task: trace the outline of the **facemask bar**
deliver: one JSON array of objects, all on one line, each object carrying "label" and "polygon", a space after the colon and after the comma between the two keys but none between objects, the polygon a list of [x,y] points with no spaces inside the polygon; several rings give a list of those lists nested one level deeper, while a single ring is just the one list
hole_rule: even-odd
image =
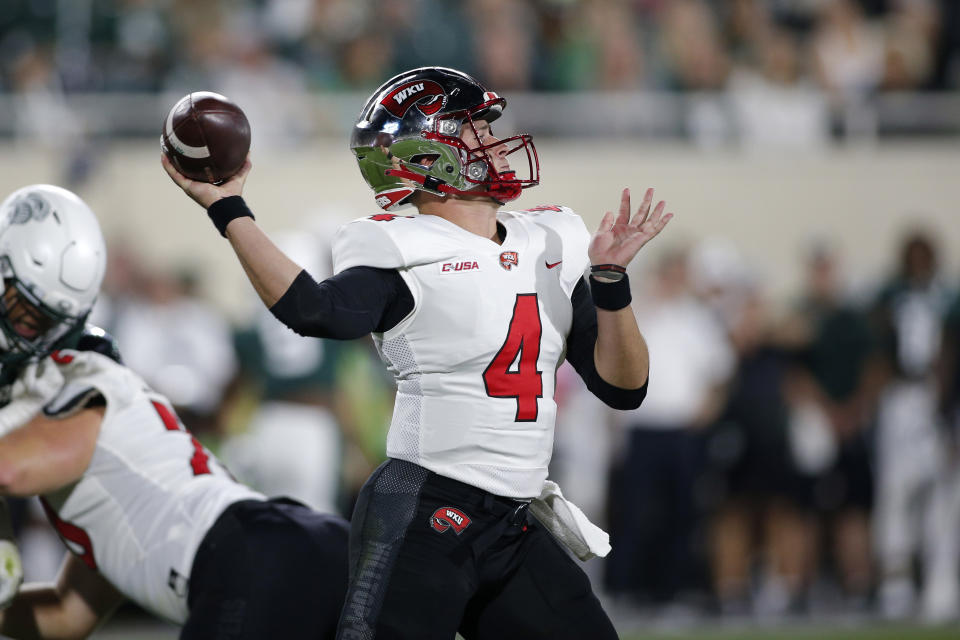
[{"label": "facemask bar", "polygon": [[[2,331],[6,348],[11,354],[26,355],[33,357],[42,357],[54,350],[54,346],[75,327],[81,326],[86,316],[77,318],[58,311],[42,303],[33,292],[16,277],[7,258],[0,258],[0,273],[3,279],[3,290],[0,299],[0,331]],[[22,323],[37,330],[35,335],[24,335]]]},{"label": "facemask bar", "polygon": [[[461,152],[462,174],[465,180],[482,188],[465,190],[450,188],[443,191],[464,195],[478,195],[491,197],[501,203],[506,203],[519,197],[523,189],[539,185],[539,161],[536,149],[530,134],[521,134],[476,147],[469,147],[459,136],[451,134],[460,132],[461,128],[448,126],[457,115],[463,115],[462,126],[470,126],[478,140],[479,136],[471,113],[481,113],[492,106],[501,106],[502,98],[481,105],[465,114],[456,114],[436,120],[433,131],[423,133],[425,138],[441,142],[457,149]],[[526,168],[526,178],[516,178],[517,170],[513,168],[502,173],[497,172],[490,151],[503,147],[507,146],[506,157],[521,151],[525,152]],[[449,129],[451,135],[444,131]]]}]

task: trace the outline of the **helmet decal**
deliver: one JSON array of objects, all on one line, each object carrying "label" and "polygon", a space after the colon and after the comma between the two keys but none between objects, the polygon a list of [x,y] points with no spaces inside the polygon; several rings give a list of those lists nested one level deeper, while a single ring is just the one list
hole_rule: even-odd
[{"label": "helmet decal", "polygon": [[10,219],[11,224],[25,224],[32,219],[39,221],[43,220],[49,215],[52,210],[50,203],[41,196],[35,193],[29,193],[13,202],[11,210]]},{"label": "helmet decal", "polygon": [[385,96],[380,103],[392,114],[398,118],[403,118],[412,106],[416,105],[419,111],[428,116],[435,114],[445,106],[447,98],[442,87],[436,82],[429,80],[407,82],[397,87]]},{"label": "helmet decal", "polygon": [[[442,67],[422,67],[401,73],[382,84],[368,99],[355,122],[350,144],[363,178],[373,191],[376,202],[383,210],[392,212],[411,204],[413,195],[420,191],[442,196],[486,196],[501,204],[517,198],[523,190],[539,183],[539,161],[531,135],[521,134],[481,141],[475,125],[478,121],[492,122],[502,115],[507,101],[464,72]],[[471,129],[477,138],[467,143]],[[508,160],[503,164],[498,157]]]}]

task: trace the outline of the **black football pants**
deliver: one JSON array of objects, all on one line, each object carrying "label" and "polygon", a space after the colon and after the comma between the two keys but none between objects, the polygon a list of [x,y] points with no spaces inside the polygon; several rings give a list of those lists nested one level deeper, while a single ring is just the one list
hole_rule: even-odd
[{"label": "black football pants", "polygon": [[338,516],[314,512],[305,506],[285,499],[247,500],[235,503],[226,509],[203,539],[192,567],[188,597],[190,613],[179,640],[320,640],[333,638],[347,583],[348,523]]},{"label": "black football pants", "polygon": [[350,584],[337,635],[340,640],[453,639],[458,630],[467,640],[606,639],[618,636],[592,590],[587,576],[558,543],[528,512],[526,503],[498,497],[482,490],[433,473],[405,461],[389,460],[376,470],[361,491],[351,524],[350,557]]}]

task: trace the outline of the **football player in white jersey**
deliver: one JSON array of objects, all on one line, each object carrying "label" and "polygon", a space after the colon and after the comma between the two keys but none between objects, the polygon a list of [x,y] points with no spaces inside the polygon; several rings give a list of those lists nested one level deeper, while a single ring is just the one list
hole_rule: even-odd
[{"label": "football player in white jersey", "polygon": [[[555,372],[566,357],[591,389],[610,406],[623,409],[638,407],[647,391],[648,353],[632,312],[626,267],[643,245],[659,233],[671,218],[649,190],[632,216],[629,192],[624,189],[618,215],[608,212],[592,239],[579,216],[563,206],[545,206],[525,211],[500,210],[539,180],[538,158],[529,134],[497,139],[490,125],[504,110],[505,100],[467,75],[451,69],[426,66],[389,79],[367,101],[354,128],[351,146],[363,175],[385,212],[343,225],[334,243],[335,276],[318,283],[276,248],[256,224],[240,193],[250,167],[220,186],[190,181],[161,160],[172,180],[206,210],[221,234],[228,238],[253,285],[275,316],[300,334],[347,339],[371,333],[385,363],[397,381],[398,392],[387,444],[388,461],[374,473],[361,491],[351,527],[350,586],[338,633],[338,638],[451,638],[458,631],[466,638],[616,638],[616,633],[584,574],[557,542],[561,541],[583,559],[608,552],[607,535],[589,523],[546,477],[553,444]],[[405,205],[414,205],[420,215],[393,214]]]},{"label": "football player in white jersey", "polygon": [[140,377],[121,364],[115,345],[103,332],[83,325],[99,291],[106,260],[104,241],[94,214],[74,193],[50,185],[34,185],[16,191],[0,205],[0,264],[4,285],[0,316],[0,355],[6,400],[0,405],[0,495],[39,496],[48,517],[70,552],[56,584],[25,586],[0,614],[0,634],[16,638],[85,638],[126,596],[159,617],[184,626],[180,638],[202,639],[333,638],[346,589],[348,524],[341,518],[320,514],[288,499],[270,500],[241,484],[183,427],[166,398],[149,389]]}]

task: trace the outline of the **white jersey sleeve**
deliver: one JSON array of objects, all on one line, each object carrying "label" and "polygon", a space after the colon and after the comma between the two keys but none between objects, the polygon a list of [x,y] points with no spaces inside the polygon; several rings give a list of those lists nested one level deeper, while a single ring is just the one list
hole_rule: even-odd
[{"label": "white jersey sleeve", "polygon": [[560,266],[561,276],[565,291],[570,295],[574,288],[586,271],[589,265],[588,249],[591,237],[582,218],[569,207],[554,205],[542,205],[517,213],[526,217],[536,225],[548,230],[548,241],[560,243],[563,262]]},{"label": "white jersey sleeve", "polygon": [[[353,267],[362,266],[389,269],[402,269],[435,262],[456,255],[458,249],[454,238],[436,234],[432,224],[434,216],[406,216],[384,213],[354,220],[340,227],[334,240],[333,248],[334,274]],[[430,235],[433,242],[423,242],[424,235]]]},{"label": "white jersey sleeve", "polygon": [[140,377],[127,368],[98,353],[63,350],[56,356],[67,381],[59,395],[43,409],[47,415],[56,418],[76,411],[97,395],[105,400],[105,411],[91,464],[78,482],[41,497],[47,515],[70,551],[100,573],[128,597],[156,615],[176,623],[183,623],[187,615],[186,597],[192,563],[201,539],[228,505],[241,500],[264,497],[233,480],[226,468],[183,427],[166,398],[150,390]]}]

